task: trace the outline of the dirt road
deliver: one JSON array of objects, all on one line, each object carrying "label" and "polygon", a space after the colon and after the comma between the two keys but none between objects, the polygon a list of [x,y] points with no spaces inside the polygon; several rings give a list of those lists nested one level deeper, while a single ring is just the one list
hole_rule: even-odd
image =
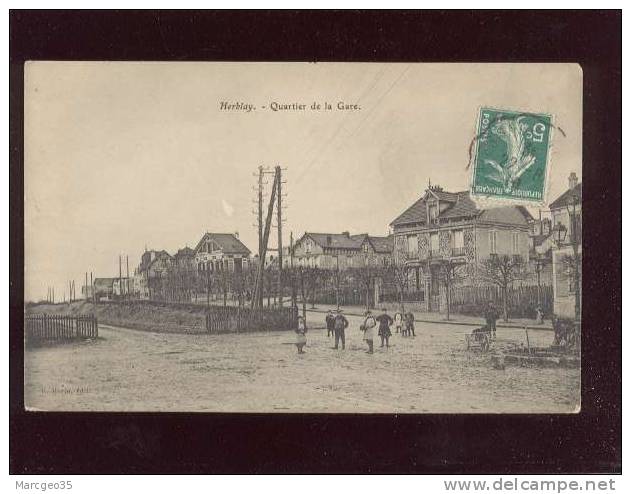
[{"label": "dirt road", "polygon": [[[308,332],[307,354],[297,355],[293,344],[294,334],[285,332],[220,335],[196,335],[164,334],[100,326],[101,340],[28,350],[25,354],[25,405],[40,410],[278,412],[353,412],[417,413],[572,412],[580,407],[580,369],[506,367],[505,371],[492,370],[489,355],[466,352],[462,326],[418,324],[416,339],[394,335],[390,349],[377,348],[374,355],[366,354],[357,318],[349,317],[346,350],[334,350],[325,330],[315,329]],[[507,341],[526,341],[522,330],[498,330],[499,345]],[[551,343],[552,332],[534,330],[530,335],[531,346]]]}]

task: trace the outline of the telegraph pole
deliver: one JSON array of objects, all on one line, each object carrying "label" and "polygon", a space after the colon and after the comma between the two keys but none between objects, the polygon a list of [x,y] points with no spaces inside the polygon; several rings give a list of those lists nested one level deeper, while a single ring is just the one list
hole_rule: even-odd
[{"label": "telegraph pole", "polygon": [[121,297],[122,299],[122,257],[119,253],[119,288]]},{"label": "telegraph pole", "polygon": [[282,279],[283,263],[282,242],[282,192],[281,167],[277,165],[276,170],[277,194],[277,221],[278,243],[278,253],[277,257],[278,263],[278,299],[279,307],[283,307]]},{"label": "telegraph pole", "polygon": [[294,275],[294,257],[293,253],[294,247],[293,236],[293,232],[290,232],[290,253],[289,251],[290,259],[291,285],[292,308],[297,306],[296,297],[296,293]]},{"label": "telegraph pole", "polygon": [[91,293],[92,301],[94,304],[95,298],[94,289],[93,274],[94,273],[90,272],[90,279]]},{"label": "telegraph pole", "polygon": [[255,289],[255,296],[252,301],[252,306],[261,307],[263,300],[263,276],[265,268],[265,259],[267,251],[267,244],[268,242],[275,199],[277,184],[277,180],[274,180],[273,184],[264,231],[261,254],[259,258],[259,264]]},{"label": "telegraph pole", "polygon": [[263,247],[263,185],[264,171],[263,166],[259,166],[258,189],[258,245],[259,263],[262,255]]},{"label": "telegraph pole", "polygon": [[86,270],[85,275],[85,289],[84,287],[85,293],[85,299],[87,302],[88,298],[88,274]]},{"label": "telegraph pole", "polygon": [[129,282],[130,284],[129,277],[129,259],[127,254],[126,256],[126,296],[129,297]]}]

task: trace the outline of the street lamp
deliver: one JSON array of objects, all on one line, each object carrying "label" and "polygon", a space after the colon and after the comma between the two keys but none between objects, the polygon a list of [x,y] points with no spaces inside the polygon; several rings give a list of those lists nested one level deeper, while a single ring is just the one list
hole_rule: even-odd
[{"label": "street lamp", "polygon": [[562,244],[563,244],[567,233],[567,228],[562,224],[557,224],[553,229],[553,234],[555,242],[559,248]]}]

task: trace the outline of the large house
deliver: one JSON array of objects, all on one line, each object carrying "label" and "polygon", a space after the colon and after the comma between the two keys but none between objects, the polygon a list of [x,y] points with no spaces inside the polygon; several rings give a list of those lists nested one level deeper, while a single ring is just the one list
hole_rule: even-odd
[{"label": "large house", "polygon": [[141,297],[146,298],[151,296],[151,290],[157,289],[161,280],[167,277],[173,263],[173,257],[166,251],[146,250],[141,257],[141,262],[139,266],[136,270],[132,284],[132,292]]},{"label": "large house", "polygon": [[[352,235],[348,232],[336,233],[317,233],[307,232],[294,244],[293,253],[293,260],[294,266],[316,267],[324,269],[341,269],[362,267],[369,263],[376,265],[387,265],[392,259],[393,242],[391,237],[372,236],[367,233]],[[285,266],[288,260],[283,259]]]},{"label": "large house", "polygon": [[441,306],[441,294],[444,298],[440,269],[445,261],[462,265],[461,270],[471,283],[478,281],[478,265],[492,255],[504,255],[519,256],[527,263],[531,241],[529,235],[532,215],[522,206],[509,206],[483,209],[478,208],[470,196],[469,191],[455,192],[444,191],[440,186],[430,186],[419,199],[390,223],[394,233],[394,252],[395,262],[408,266],[410,290],[419,293],[419,300],[427,310],[438,310]]},{"label": "large house", "polygon": [[[577,304],[580,312],[580,304],[581,288],[580,284],[582,265],[581,261],[582,251],[582,184],[578,182],[576,174],[571,172],[568,181],[568,189],[549,205],[552,218],[552,235],[554,239],[552,246],[553,291],[554,295],[554,311],[557,316],[574,318]],[[575,277],[578,268],[578,293],[576,289]],[[574,252],[576,248],[578,256],[578,263],[574,262]]]},{"label": "large house", "polygon": [[240,241],[237,233],[214,233],[206,232],[199,241],[195,249],[195,261],[198,272],[239,271],[247,267],[251,251]]},{"label": "large house", "polygon": [[196,261],[196,256],[195,251],[187,246],[179,250],[173,257],[173,263],[174,267],[181,271],[188,271],[195,270],[197,266]]}]

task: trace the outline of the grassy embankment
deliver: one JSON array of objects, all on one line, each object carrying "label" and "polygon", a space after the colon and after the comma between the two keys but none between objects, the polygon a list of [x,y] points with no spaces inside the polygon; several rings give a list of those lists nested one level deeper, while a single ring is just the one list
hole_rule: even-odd
[{"label": "grassy embankment", "polygon": [[42,304],[29,306],[26,310],[26,314],[73,315],[85,315],[94,314],[97,318],[99,324],[103,324],[157,332],[193,334],[205,333],[205,310],[204,306],[182,305],[174,305],[140,302],[133,302],[121,304],[115,303],[103,303],[95,304],[84,301],[79,301],[71,304],[64,303],[58,304]]}]

